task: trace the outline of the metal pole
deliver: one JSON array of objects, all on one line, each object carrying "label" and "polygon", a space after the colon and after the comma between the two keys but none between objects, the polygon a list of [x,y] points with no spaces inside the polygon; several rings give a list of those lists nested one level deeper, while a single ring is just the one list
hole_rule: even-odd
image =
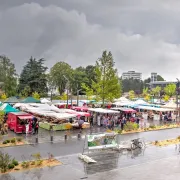
[{"label": "metal pole", "polygon": [[77,106],[79,106],[79,91],[77,91]]}]

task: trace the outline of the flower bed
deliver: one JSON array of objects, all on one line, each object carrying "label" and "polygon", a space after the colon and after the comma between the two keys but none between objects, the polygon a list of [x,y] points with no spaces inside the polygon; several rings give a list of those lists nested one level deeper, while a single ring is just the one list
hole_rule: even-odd
[{"label": "flower bed", "polygon": [[166,146],[174,144],[179,144],[180,142],[180,137],[175,138],[177,139],[171,139],[159,141],[152,142],[151,144],[157,146],[161,147],[162,146]]},{"label": "flower bed", "polygon": [[125,131],[127,130],[123,130],[121,134],[125,134],[132,133],[142,132],[153,131],[166,129],[179,128],[180,126],[179,124],[167,124],[169,125],[157,126],[151,126],[148,128],[143,129],[131,130]]},{"label": "flower bed", "polygon": [[14,159],[11,159],[9,155],[7,154],[3,154],[1,151],[0,154],[0,174],[8,173],[13,172],[21,171],[26,170],[37,168],[49,167],[56,166],[62,164],[57,160],[52,157],[51,153],[48,159],[41,159],[41,155],[38,153],[31,156],[34,157],[35,160],[28,161],[24,161],[20,163]]},{"label": "flower bed", "polygon": [[8,139],[4,141],[1,143],[0,144],[0,148],[3,147],[15,146],[19,146],[27,144],[28,143],[23,140],[21,139],[23,138],[11,138],[13,139]]}]

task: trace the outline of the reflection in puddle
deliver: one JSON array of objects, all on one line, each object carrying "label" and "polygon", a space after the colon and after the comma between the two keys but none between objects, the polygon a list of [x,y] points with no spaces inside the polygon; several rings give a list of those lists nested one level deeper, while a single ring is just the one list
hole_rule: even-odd
[{"label": "reflection in puddle", "polygon": [[115,169],[117,169],[119,166],[119,162],[120,164],[121,159],[130,159],[128,158],[135,159],[136,157],[143,156],[144,156],[144,153],[145,149],[141,149],[137,148],[137,149],[130,151],[124,150],[120,152],[102,152],[89,154],[89,158],[90,157],[96,161],[97,161],[97,163],[89,164],[84,163],[84,170],[87,175],[93,174],[101,172],[109,171]]}]

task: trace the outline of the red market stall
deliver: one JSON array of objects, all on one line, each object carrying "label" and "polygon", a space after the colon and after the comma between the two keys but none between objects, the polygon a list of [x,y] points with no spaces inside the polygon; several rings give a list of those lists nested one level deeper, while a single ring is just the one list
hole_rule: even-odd
[{"label": "red market stall", "polygon": [[7,125],[8,123],[8,128],[16,133],[26,133],[26,125],[28,125],[28,129],[27,133],[31,133],[32,131],[32,122],[33,116],[31,114],[24,112],[13,112],[8,114]]},{"label": "red market stall", "polygon": [[86,112],[88,111],[88,107],[81,107],[76,106],[72,107],[72,109],[77,111]]}]

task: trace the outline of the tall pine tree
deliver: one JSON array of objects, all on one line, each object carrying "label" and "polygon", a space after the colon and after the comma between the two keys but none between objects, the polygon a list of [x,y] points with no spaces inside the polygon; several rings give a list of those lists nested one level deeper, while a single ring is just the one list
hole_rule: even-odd
[{"label": "tall pine tree", "polygon": [[[119,80],[117,70],[114,66],[115,64],[111,52],[104,51],[101,58],[99,58],[96,62],[95,71],[95,75],[96,73],[95,79],[92,83],[92,88],[85,88],[88,90],[93,90],[93,95],[96,95],[96,99],[98,100],[102,100],[104,106],[105,101],[112,101],[116,98],[119,98],[121,93],[121,89]],[[83,85],[84,87],[84,84]]]},{"label": "tall pine tree", "polygon": [[19,83],[19,92],[23,94],[23,91],[25,96],[30,95],[32,95],[32,93],[36,92],[42,95],[46,94],[48,89],[47,88],[47,78],[46,73],[47,67],[44,66],[44,61],[46,60],[42,59],[36,60],[35,58],[31,57],[30,59],[24,67],[20,76]]}]

